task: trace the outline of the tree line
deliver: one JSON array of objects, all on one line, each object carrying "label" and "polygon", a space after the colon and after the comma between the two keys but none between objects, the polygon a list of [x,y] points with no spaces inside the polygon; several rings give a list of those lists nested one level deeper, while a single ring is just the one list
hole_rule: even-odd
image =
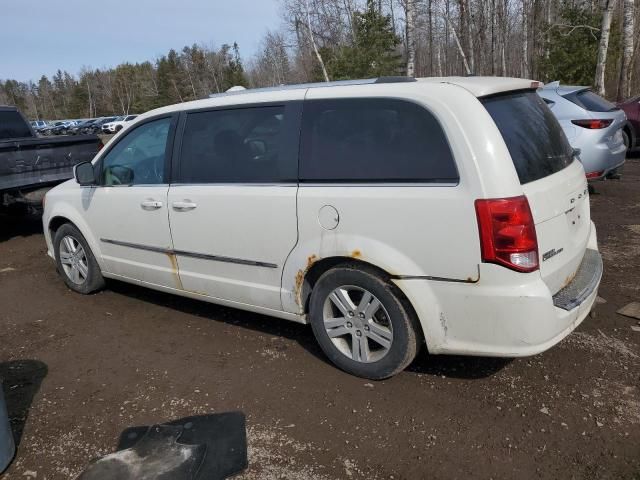
[{"label": "tree line", "polygon": [[640,37],[639,10],[633,0],[281,0],[282,26],[265,33],[259,49],[251,58],[243,59],[236,42],[217,47],[198,45],[187,46],[143,63],[123,63],[115,67],[98,69],[84,68],[76,74],[60,70],[50,78],[43,76],[37,81],[0,80],[0,104],[16,104],[30,118],[79,118],[142,112],[164,105],[202,98],[237,85],[256,87],[315,81],[324,81],[394,75],[425,76],[469,75],[515,76],[569,84],[590,85],[610,99],[624,99],[640,91],[640,60],[636,54]]}]

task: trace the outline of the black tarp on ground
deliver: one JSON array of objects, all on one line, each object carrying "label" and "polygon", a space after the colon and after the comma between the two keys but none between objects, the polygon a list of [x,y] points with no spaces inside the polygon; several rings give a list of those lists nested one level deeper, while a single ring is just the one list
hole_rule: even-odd
[{"label": "black tarp on ground", "polygon": [[121,434],[116,452],[94,460],[78,478],[80,480],[213,480],[226,478],[242,471],[247,467],[247,451],[245,417],[240,411],[227,413],[188,417],[160,425],[129,428]]}]

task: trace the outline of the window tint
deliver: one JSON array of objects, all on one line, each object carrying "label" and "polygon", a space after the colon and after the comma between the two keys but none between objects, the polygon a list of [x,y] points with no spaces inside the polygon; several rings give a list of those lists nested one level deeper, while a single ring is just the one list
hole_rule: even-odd
[{"label": "window tint", "polygon": [[303,117],[300,176],[301,181],[409,182],[458,181],[458,176],[453,157],[442,128],[432,114],[418,105],[400,100],[367,98],[363,99],[318,100],[305,102]]},{"label": "window tint", "polygon": [[179,182],[184,183],[266,183],[296,181],[297,165],[296,145],[286,133],[287,129],[293,133],[294,129],[285,125],[288,119],[283,106],[256,107],[188,113],[181,148]]},{"label": "window tint", "polygon": [[0,111],[0,138],[18,138],[31,137],[32,135],[27,123],[23,119],[21,115],[16,111]]},{"label": "window tint", "polygon": [[102,176],[102,184],[106,186],[140,184],[165,184],[164,177],[166,150],[171,122],[171,118],[164,118],[146,123],[136,128],[119,141],[107,154],[103,159]]},{"label": "window tint", "polygon": [[519,92],[485,98],[482,102],[500,131],[509,151],[521,183],[525,184],[542,178],[561,170],[570,164],[573,159],[573,151],[566,138],[557,120],[543,100],[534,92]]},{"label": "window tint", "polygon": [[607,112],[617,110],[618,107],[590,90],[582,90],[565,96],[565,98],[591,112]]}]

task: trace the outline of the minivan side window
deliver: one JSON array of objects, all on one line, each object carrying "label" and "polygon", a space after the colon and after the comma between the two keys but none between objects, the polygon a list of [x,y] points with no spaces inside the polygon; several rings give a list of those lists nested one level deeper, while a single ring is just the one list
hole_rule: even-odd
[{"label": "minivan side window", "polygon": [[106,155],[102,160],[101,184],[105,186],[128,185],[150,185],[166,183],[164,178],[165,170],[166,149],[169,137],[169,133],[172,119],[167,117],[145,123],[125,135]]},{"label": "minivan side window", "polygon": [[252,107],[205,111],[188,113],[181,144],[179,183],[201,184],[222,183],[268,183],[295,182],[297,178],[297,145],[286,132],[293,129],[287,127],[287,110],[285,106],[260,106]]},{"label": "minivan side window", "polygon": [[300,165],[300,181],[305,182],[431,182],[456,183],[459,179],[454,159],[444,131],[432,113],[417,104],[402,100],[379,98],[311,100],[304,103]]}]

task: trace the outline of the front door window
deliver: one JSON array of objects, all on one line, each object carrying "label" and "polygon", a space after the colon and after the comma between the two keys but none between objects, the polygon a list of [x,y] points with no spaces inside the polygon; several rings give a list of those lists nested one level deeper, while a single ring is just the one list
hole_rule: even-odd
[{"label": "front door window", "polygon": [[152,185],[165,183],[166,146],[172,118],[164,118],[146,123],[136,128],[126,135],[103,159],[102,174],[102,185],[106,186],[129,185]]}]

